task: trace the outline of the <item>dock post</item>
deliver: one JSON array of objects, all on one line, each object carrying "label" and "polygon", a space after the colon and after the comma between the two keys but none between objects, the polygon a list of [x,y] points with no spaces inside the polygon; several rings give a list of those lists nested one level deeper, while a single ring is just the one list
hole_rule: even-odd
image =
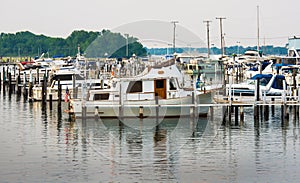
[{"label": "dock post", "polygon": [[30,70],[29,85],[29,101],[32,101],[33,99],[33,79],[31,70]]},{"label": "dock post", "polygon": [[255,93],[256,97],[256,101],[260,101],[260,87],[259,82],[260,84],[260,79],[258,78],[257,77],[256,81],[255,85],[256,83],[256,87],[255,90],[256,88]]},{"label": "dock post", "polygon": [[275,101],[275,98],[271,98],[272,105],[271,106],[271,113],[273,117],[275,114],[275,103],[274,105]]},{"label": "dock post", "polygon": [[52,99],[53,101],[52,93],[50,93],[49,96],[49,107],[51,111],[52,109]]},{"label": "dock post", "polygon": [[143,118],[143,114],[144,110],[143,111],[143,106],[140,106],[139,109],[139,118]]},{"label": "dock post", "polygon": [[240,125],[242,126],[244,121],[244,117],[243,106],[240,106]]},{"label": "dock post", "polygon": [[255,127],[259,127],[259,107],[256,103],[254,106],[254,125]]},{"label": "dock post", "polygon": [[17,93],[20,97],[21,93],[21,78],[20,73],[17,78],[16,85],[17,83]]},{"label": "dock post", "polygon": [[298,87],[298,103],[300,103],[300,87]]},{"label": "dock post", "polygon": [[86,119],[86,109],[87,109],[85,105],[83,105],[82,108],[82,120],[85,121]]},{"label": "dock post", "polygon": [[46,102],[47,98],[47,85],[46,76],[45,73],[43,78],[42,93],[42,100],[43,106]]},{"label": "dock post", "polygon": [[12,92],[12,83],[11,72],[9,72],[8,75],[8,81],[9,93],[11,96]]},{"label": "dock post", "polygon": [[156,122],[158,122],[159,113],[158,100],[158,93],[155,93],[155,97],[156,111]]},{"label": "dock post", "polygon": [[15,80],[16,78],[16,65],[14,65],[14,76],[13,74]]},{"label": "dock post", "polygon": [[31,82],[29,82],[29,89],[28,87],[29,91],[29,101],[32,102],[33,100],[33,83]]},{"label": "dock post", "polygon": [[238,124],[238,106],[235,106],[235,126],[238,126],[239,122]]},{"label": "dock post", "polygon": [[[99,116],[99,107],[97,105],[95,108],[95,119],[98,120]],[[69,103],[70,105],[70,102]]]},{"label": "dock post", "polygon": [[58,79],[57,83],[58,81],[58,107],[61,108],[62,93],[62,88],[60,83],[60,79]]},{"label": "dock post", "polygon": [[284,122],[284,114],[285,108],[284,110],[284,105],[281,105],[281,115],[282,125]]},{"label": "dock post", "polygon": [[3,87],[6,81],[6,76],[5,67],[3,67],[3,74],[2,72],[3,76]]},{"label": "dock post", "polygon": [[27,100],[28,94],[26,86],[26,81],[23,85],[23,94],[24,100]]},{"label": "dock post", "polygon": [[264,121],[268,121],[269,119],[269,106],[267,105],[265,105],[263,106],[264,110]]},{"label": "dock post", "polygon": [[194,106],[191,106],[190,111],[190,117],[193,118],[196,116],[195,100],[195,94],[196,93],[192,92],[192,105]]},{"label": "dock post", "polygon": [[232,106],[230,106],[232,105],[228,106],[228,123],[231,127],[232,118],[231,116],[232,114]]},{"label": "dock post", "polygon": [[214,110],[213,106],[210,106],[210,114],[211,120],[213,120],[214,114]]},{"label": "dock post", "polygon": [[120,81],[119,97],[119,115],[120,119],[123,119],[124,113],[123,99],[122,90],[122,85]]},{"label": "dock post", "polygon": [[222,125],[225,126],[226,124],[226,116],[228,112],[228,107],[224,106],[222,108],[223,119],[222,120]]},{"label": "dock post", "polygon": [[76,88],[75,86],[76,86],[75,80],[76,82],[75,78],[76,80],[75,75],[74,73],[72,76],[72,90],[73,94],[72,98],[74,99],[76,95],[76,91],[77,93]]}]

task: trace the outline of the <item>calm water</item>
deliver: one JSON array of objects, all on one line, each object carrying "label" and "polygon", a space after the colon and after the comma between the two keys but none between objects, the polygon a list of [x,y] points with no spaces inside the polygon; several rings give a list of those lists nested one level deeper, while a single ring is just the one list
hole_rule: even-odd
[{"label": "calm water", "polygon": [[[117,120],[91,120],[70,122],[68,115],[57,110],[57,104],[53,103],[52,111],[48,104],[44,110],[39,102],[30,103],[14,94],[10,96],[1,89],[0,94],[0,135],[0,182],[151,182],[155,181],[164,182],[300,182],[300,159],[299,118],[291,114],[289,120],[282,125],[281,119],[280,108],[275,108],[275,114],[270,110],[269,120],[260,120],[259,127],[254,127],[253,113],[250,108],[245,109],[245,123],[241,126],[221,126],[221,112],[218,108],[214,109],[214,116],[194,121],[186,118],[182,119],[168,119],[163,121],[131,119],[121,122]],[[66,109],[67,104],[63,103],[62,110]]]}]

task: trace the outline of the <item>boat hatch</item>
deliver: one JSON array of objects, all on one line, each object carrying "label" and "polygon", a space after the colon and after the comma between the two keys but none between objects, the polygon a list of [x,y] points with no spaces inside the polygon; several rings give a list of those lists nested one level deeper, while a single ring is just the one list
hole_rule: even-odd
[{"label": "boat hatch", "polygon": [[161,99],[166,99],[166,79],[158,79],[160,80],[155,80],[154,83],[155,94]]}]

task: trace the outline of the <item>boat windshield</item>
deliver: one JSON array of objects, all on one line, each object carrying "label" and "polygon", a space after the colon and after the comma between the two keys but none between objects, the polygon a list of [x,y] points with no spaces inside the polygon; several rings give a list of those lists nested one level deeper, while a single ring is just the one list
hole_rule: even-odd
[{"label": "boat windshield", "polygon": [[[260,80],[260,84],[261,86],[265,86],[270,82],[271,78],[261,78]],[[247,84],[251,85],[255,85],[255,80],[249,79],[251,80],[248,80]]]}]

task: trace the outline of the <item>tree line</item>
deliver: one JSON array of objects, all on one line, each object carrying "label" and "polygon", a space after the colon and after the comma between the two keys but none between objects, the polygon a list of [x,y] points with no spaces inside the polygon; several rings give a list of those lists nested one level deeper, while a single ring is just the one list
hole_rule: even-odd
[{"label": "tree line", "polygon": [[[130,57],[134,55],[138,56],[155,55],[165,55],[174,51],[170,48],[150,48],[148,49],[141,44],[138,39],[129,35],[123,35],[119,33],[115,33],[108,30],[103,30],[99,32],[79,30],[75,30],[66,38],[56,38],[43,35],[37,35],[27,31],[18,32],[14,34],[12,33],[1,33],[0,38],[0,57],[16,57],[21,56],[38,57],[43,53],[50,57],[56,57],[75,56],[78,51],[78,45],[80,45],[81,53],[85,53],[87,57],[91,58],[106,57],[112,57],[116,58],[121,57]],[[284,47],[263,46],[261,49],[265,55],[286,55],[288,50]],[[227,55],[238,54],[242,54],[248,50],[256,50],[256,47],[230,46],[232,47],[226,47],[225,50]],[[207,48],[176,48],[176,53],[188,52],[207,53]],[[211,47],[211,54],[221,54],[221,50],[216,47]]]},{"label": "tree line", "polygon": [[[263,46],[260,48],[263,54],[266,55],[287,55],[287,48],[285,47],[275,47],[271,45],[267,45],[269,46]],[[249,46],[245,47],[241,46],[231,46],[229,47],[225,47],[225,54],[228,55],[235,55],[244,54],[246,51],[251,50],[257,50],[257,46]],[[172,48],[151,48],[147,49],[148,54],[153,55],[161,55],[172,54],[173,50]],[[207,53],[207,48],[197,48],[186,47],[182,48],[176,48],[176,53]],[[210,54],[220,55],[221,53],[221,49],[216,47],[214,47],[210,48]]]},{"label": "tree line", "polygon": [[137,38],[131,37],[125,37],[119,33],[114,33],[108,30],[103,30],[100,32],[88,31],[80,30],[76,30],[71,33],[67,38],[55,38],[43,35],[36,35],[28,31],[24,31],[15,33],[1,33],[0,38],[0,57],[9,57],[26,56],[35,57],[39,56],[43,53],[50,57],[54,57],[75,56],[78,51],[78,45],[80,45],[81,54],[85,53],[87,56],[104,57],[104,56],[111,57],[123,57],[130,56],[134,54],[138,56],[143,56],[147,55],[146,50],[141,43],[139,43]]}]

